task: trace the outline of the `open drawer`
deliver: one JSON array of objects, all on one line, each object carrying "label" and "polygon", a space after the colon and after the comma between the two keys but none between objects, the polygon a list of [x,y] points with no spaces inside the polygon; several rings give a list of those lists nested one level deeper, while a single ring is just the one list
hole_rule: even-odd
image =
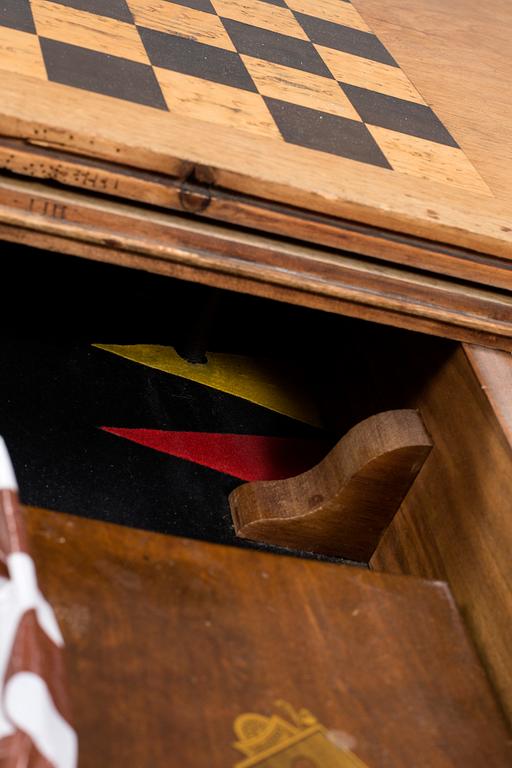
[{"label": "open drawer", "polygon": [[[148,530],[221,543],[280,550],[272,544],[293,546],[276,536],[236,538],[228,497],[246,481],[271,480],[276,482],[316,466],[342,437],[379,413],[417,413],[424,427],[421,460],[413,456],[415,481],[406,482],[390,508],[385,476],[399,470],[391,462],[379,476],[368,475],[374,520],[387,509],[365,557],[354,555],[353,532],[338,534],[344,519],[357,512],[358,497],[349,509],[343,497],[327,524],[337,545],[324,549],[306,536],[294,549],[358,562],[372,569],[447,581],[461,610],[503,707],[510,713],[512,704],[511,650],[506,641],[510,607],[510,571],[508,562],[512,533],[508,518],[512,488],[511,407],[512,357],[508,354],[261,299],[233,294],[113,266],[12,246],[3,264],[4,279],[10,290],[21,294],[34,322],[21,334],[11,316],[3,317],[2,401],[0,431],[8,441],[26,503]],[[365,517],[358,521],[358,534],[365,538],[371,525]],[[309,494],[319,495],[313,468]],[[349,460],[355,449],[350,443],[342,460]]]}]

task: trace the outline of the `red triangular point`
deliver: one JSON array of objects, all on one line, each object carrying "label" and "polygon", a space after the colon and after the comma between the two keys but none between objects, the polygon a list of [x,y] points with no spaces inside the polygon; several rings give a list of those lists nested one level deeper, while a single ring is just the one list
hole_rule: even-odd
[{"label": "red triangular point", "polygon": [[102,430],[158,451],[208,467],[246,481],[267,480],[276,480],[295,476],[312,467],[326,455],[329,446],[324,440],[215,433],[166,431],[166,430],[101,427]]}]

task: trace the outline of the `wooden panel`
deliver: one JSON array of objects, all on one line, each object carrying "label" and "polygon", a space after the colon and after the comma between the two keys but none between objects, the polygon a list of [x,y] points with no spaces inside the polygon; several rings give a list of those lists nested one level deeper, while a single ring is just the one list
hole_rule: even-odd
[{"label": "wooden panel", "polygon": [[495,415],[508,441],[512,446],[512,366],[510,356],[506,353],[499,354],[491,352],[485,348],[473,345],[464,345],[465,353],[482,388],[493,409]]},{"label": "wooden panel", "polygon": [[368,573],[360,569],[244,551],[121,528],[59,514],[30,510],[26,519],[42,588],[53,604],[67,642],[72,695],[81,748],[81,768],[104,765],[168,766],[171,752],[173,765],[224,767],[252,765],[289,766],[285,750],[246,763],[234,747],[233,723],[241,714],[273,715],[277,698],[313,713],[324,727],[321,743],[331,743],[330,761],[320,758],[313,741],[307,765],[329,767],[358,763],[345,757],[347,748],[369,767],[398,768],[422,763],[437,768],[509,766],[510,752],[505,729],[447,590],[442,584]]},{"label": "wooden panel", "polygon": [[507,713],[512,719],[512,648],[510,642],[510,614],[512,610],[512,575],[510,564],[512,533],[510,502],[512,495],[512,441],[510,437],[510,389],[507,385],[512,375],[512,357],[504,353],[461,347],[430,378],[413,401],[419,409],[434,444],[434,448],[415,484],[382,540],[372,560],[372,566],[379,570],[447,580],[461,609],[496,690]]},{"label": "wooden panel", "polygon": [[512,300],[501,294],[440,281],[423,275],[369,262],[363,264],[341,252],[317,251],[310,248],[188,219],[153,212],[43,187],[7,181],[0,182],[0,215],[6,224],[0,227],[0,236],[5,239],[155,272],[359,317],[506,349],[512,349]]},{"label": "wooden panel", "polygon": [[456,137],[495,195],[510,203],[512,195],[512,103],[506,96],[512,69],[512,53],[510,44],[511,7],[508,0],[491,0],[484,14],[480,0],[454,0],[448,4],[442,0],[415,0],[411,2],[388,0],[384,5],[381,0],[353,0],[357,7],[382,41],[389,46],[397,60],[426,100]]}]

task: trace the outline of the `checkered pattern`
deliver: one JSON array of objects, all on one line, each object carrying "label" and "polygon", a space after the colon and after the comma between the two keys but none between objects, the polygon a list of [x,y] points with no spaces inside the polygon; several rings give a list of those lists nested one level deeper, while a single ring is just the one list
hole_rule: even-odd
[{"label": "checkered pattern", "polygon": [[3,66],[51,81],[204,121],[233,127],[258,135],[380,167],[485,192],[485,185],[454,139],[348,0],[0,0],[0,52]]}]

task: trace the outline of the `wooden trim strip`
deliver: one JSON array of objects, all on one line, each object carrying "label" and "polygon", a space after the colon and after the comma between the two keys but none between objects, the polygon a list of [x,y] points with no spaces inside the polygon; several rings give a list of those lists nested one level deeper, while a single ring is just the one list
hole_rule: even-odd
[{"label": "wooden trim strip", "polygon": [[363,261],[181,217],[159,213],[32,184],[0,180],[0,235],[6,239],[200,282],[404,327],[512,350],[512,299],[499,294],[429,277],[405,270]]},{"label": "wooden trim strip", "polygon": [[209,180],[207,168],[187,167],[188,174],[183,179],[145,171],[115,163],[82,157],[60,150],[36,146],[20,140],[0,138],[0,169],[21,178],[27,177],[45,180],[67,187],[82,189],[89,193],[130,200],[155,206],[192,213],[198,216],[229,223],[234,221],[240,226],[361,255],[453,277],[506,290],[512,290],[512,262],[466,249],[449,246],[416,237],[271,202],[217,188]]},{"label": "wooden trim strip", "polygon": [[434,445],[431,455],[379,544],[371,562],[371,567],[377,570],[448,582],[458,606],[463,610],[466,623],[508,718],[512,723],[512,646],[510,642],[510,615],[512,608],[510,584],[510,553],[512,546],[512,528],[510,513],[512,490],[512,459],[511,406],[512,358],[510,354],[468,345],[456,346],[442,365],[432,367],[421,388],[405,401],[407,406],[418,408]]},{"label": "wooden trim strip", "polygon": [[512,449],[512,356],[505,352],[489,349],[475,345],[465,344],[464,350],[473,371],[478,380],[483,391],[487,398],[508,442]]}]

